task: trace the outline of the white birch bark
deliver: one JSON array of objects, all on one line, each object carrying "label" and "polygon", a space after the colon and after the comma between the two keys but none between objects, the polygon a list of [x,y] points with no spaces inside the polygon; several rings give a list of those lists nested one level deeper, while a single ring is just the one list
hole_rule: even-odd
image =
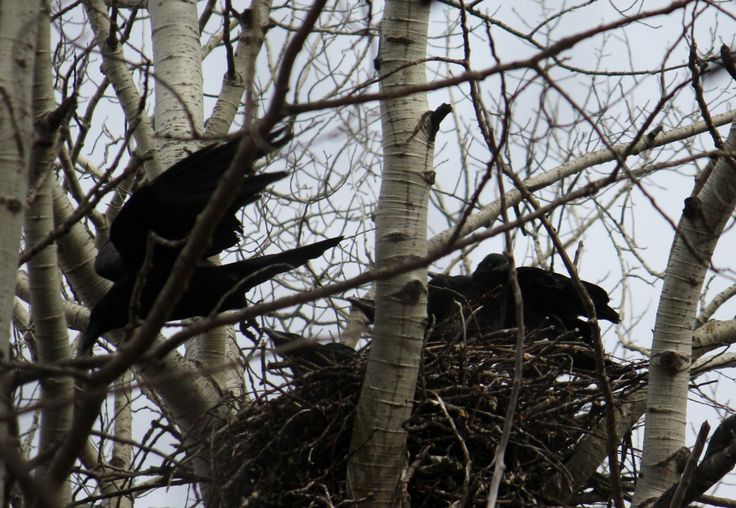
[{"label": "white birch bark", "polygon": [[[656,136],[654,140],[642,139],[631,149],[628,142],[612,146],[612,150],[607,148],[595,151],[578,158],[568,161],[537,176],[532,177],[524,181],[525,187],[531,191],[535,191],[551,185],[571,175],[577,174],[592,167],[608,162],[616,161],[625,154],[633,156],[655,147],[664,146],[708,131],[708,126],[704,120],[664,132]],[[509,208],[521,202],[522,196],[518,190],[514,189],[507,192],[503,200],[495,200],[479,212],[470,215],[461,230],[460,237],[470,234],[479,229],[492,226],[500,214],[501,203],[505,202],[505,206]],[[455,232],[455,228],[451,228],[436,235],[429,241],[429,250],[432,254],[444,246]],[[713,125],[720,126],[732,122],[736,113],[730,112],[711,117]]]},{"label": "white birch bark", "polygon": [[199,147],[199,139],[203,131],[203,93],[200,36],[195,0],[148,0],[148,11],[150,15],[154,66],[156,78],[154,115],[157,135],[160,141],[159,157],[165,169],[188,154],[185,150],[196,151]]},{"label": "white birch bark", "polygon": [[[400,481],[406,458],[406,434],[402,424],[410,417],[426,323],[427,272],[425,267],[376,283],[376,314],[373,339],[352,436],[351,448],[354,452],[348,466],[348,485],[352,499],[366,499],[360,506],[396,506],[400,490]],[[417,127],[422,124],[422,114],[427,109],[426,95],[421,94],[381,101],[384,156],[383,178],[376,217],[376,263],[378,269],[423,256],[427,253],[427,206],[431,181],[428,177],[433,168],[433,145]],[[382,92],[426,82],[423,59],[426,55],[429,3],[397,0],[386,3],[381,29],[380,73],[387,77],[380,82]]]},{"label": "white birch bark", "polygon": [[[38,14],[38,40],[36,51],[33,93],[33,104],[36,129],[36,137],[31,155],[30,172],[32,195],[25,223],[27,245],[33,245],[44,240],[54,227],[52,206],[53,164],[56,155],[58,135],[58,125],[49,125],[49,114],[55,106],[51,83],[52,75],[50,52],[50,29],[49,6],[45,5]],[[56,244],[51,244],[33,257],[28,263],[31,309],[37,344],[38,358],[42,363],[51,364],[71,356],[67,333],[67,326],[61,294],[61,283],[58,267]],[[51,453],[70,430],[72,418],[73,383],[70,377],[46,378],[41,383],[41,424],[39,452],[42,456]],[[71,486],[68,478],[54,495],[64,506],[71,501]],[[41,464],[36,472],[37,478],[45,478],[48,464]]]},{"label": "white birch bark", "polygon": [[272,1],[268,0],[252,0],[250,6],[250,24],[243,26],[233,56],[233,62],[235,75],[231,77],[226,72],[223,78],[221,89],[211,116],[206,123],[206,136],[220,136],[227,133],[232,124],[245,92],[246,96],[246,104],[249,110],[246,125],[251,125],[255,111],[253,111],[255,70],[257,58],[263,45],[265,35],[264,27],[268,24]]},{"label": "white birch bark", "polygon": [[[76,293],[85,304],[89,306],[100,299],[109,288],[111,283],[97,275],[94,269],[94,260],[97,252],[94,243],[85,227],[77,222],[70,227],[68,232],[57,239],[59,262],[62,271],[72,284]],[[57,226],[68,222],[71,218],[74,207],[67,196],[54,180],[52,192],[54,220]]]},{"label": "white birch bark", "polygon": [[[62,306],[67,324],[71,328],[79,330],[83,330],[86,328],[89,311],[86,307],[66,300],[62,300]],[[31,304],[29,276],[26,272],[19,270],[16,275],[16,296],[26,303]]]},{"label": "white birch bark", "polygon": [[[119,471],[129,472],[133,455],[132,436],[133,415],[132,408],[132,396],[131,383],[134,376],[128,371],[120,377],[118,386],[115,390],[115,409],[114,432],[116,440],[113,444],[112,454],[110,465],[114,467]],[[115,504],[116,508],[133,508],[135,499],[131,496],[122,496],[117,499]],[[120,491],[133,485],[132,481],[119,480],[115,483]]]},{"label": "white birch bark", "polygon": [[132,128],[138,154],[143,161],[144,167],[148,176],[153,177],[161,173],[162,169],[158,155],[157,147],[150,124],[137,89],[126,65],[123,53],[119,45],[113,47],[108,43],[110,34],[110,23],[103,0],[85,0],[84,5],[88,17],[103,59],[103,71],[112,84],[126,117],[127,122]]},{"label": "white birch bark", "polygon": [[[168,167],[189,153],[198,149],[203,131],[203,100],[201,64],[201,52],[196,5],[194,1],[173,2],[157,0],[148,3],[148,7],[151,17],[154,63],[156,74],[155,121],[161,147],[160,156],[164,167]],[[224,367],[228,362],[226,355],[228,334],[224,327],[212,331],[205,336],[198,337],[187,343],[187,357],[211,374],[207,374],[220,388],[237,386],[237,380],[232,379],[232,370]],[[222,124],[223,132],[213,133],[217,135],[226,135],[229,125]],[[242,88],[236,101],[235,110],[242,94]]]},{"label": "white birch bark", "polygon": [[[689,338],[681,337],[682,341],[679,345],[679,350],[660,350],[656,355],[661,368],[661,358],[666,357],[686,359],[688,365],[713,348],[733,341],[733,330],[729,323],[708,323],[693,332],[695,306],[702,286],[690,287],[697,279],[689,276],[702,272],[700,277],[701,285],[705,273],[704,268],[686,271],[687,277],[679,276],[680,281],[686,283],[683,289],[688,289],[674,298],[671,287],[667,292],[668,299],[681,309],[685,308],[690,317],[683,315],[682,322],[677,322],[667,327],[669,340],[673,337],[672,328],[682,334],[685,329],[689,330]],[[660,427],[651,442],[670,441],[671,453],[661,453],[662,462],[649,469],[655,475],[672,465],[666,460],[684,445],[684,429],[679,422],[684,421],[687,392],[681,392],[677,406],[664,400],[675,393],[663,394],[662,388],[673,389],[673,384],[659,382],[660,393],[656,396],[650,396],[651,390],[647,387],[629,395],[625,401],[621,401],[619,411],[622,421],[621,433],[627,431],[636,423],[647,408],[657,411],[661,403],[671,411],[676,409],[677,413],[663,418],[670,430]],[[712,228],[709,233],[692,229],[692,224],[684,226],[685,216],[681,221],[679,231],[685,231],[689,242],[695,241],[699,255],[708,254],[708,261],[723,226],[722,221],[727,219],[730,199],[733,207],[733,198],[728,195],[733,192],[733,169],[729,169],[727,164],[721,159],[718,168],[720,172],[718,176],[714,174],[701,192],[699,198],[708,211],[703,213],[703,217],[708,217]],[[562,502],[568,501],[577,490],[595,471],[604,459],[606,434],[602,425],[592,430],[591,435],[582,441],[575,454],[567,464],[565,474],[558,474],[551,478],[545,490],[554,498]],[[643,477],[640,481],[637,502],[643,504],[648,499],[655,498],[677,479],[677,471],[671,470],[669,479],[664,479],[655,486]],[[675,241],[679,255],[690,252],[678,235]],[[732,146],[734,142],[733,126],[726,144]],[[716,196],[717,186],[725,183],[726,187]],[[670,278],[673,267],[671,259],[667,273]],[[692,351],[685,357],[680,356],[686,348]],[[647,404],[640,404],[638,400],[643,400],[648,394]],[[672,315],[677,309],[665,311],[665,315]],[[647,431],[653,432],[649,426],[651,419],[647,423]],[[689,299],[692,306],[682,304]],[[691,372],[686,369],[685,375],[690,376]],[[679,343],[667,341],[667,345]],[[717,203],[713,203],[722,199],[727,201]],[[648,491],[645,497],[642,488]],[[683,387],[687,390],[687,380]],[[663,301],[665,296],[663,288]]]},{"label": "white birch bark", "polygon": [[[685,443],[686,414],[692,355],[692,340],[698,300],[711,257],[725,225],[736,207],[736,164],[732,157],[720,157],[702,190],[686,207],[679,222],[669,259],[656,319],[650,363],[646,417],[641,472],[633,505],[642,506],[668,489],[678,478],[679,473],[672,458]],[[724,149],[736,153],[736,124],[732,124]]]},{"label": "white birch bark", "polygon": [[[264,28],[268,23],[272,4],[270,0],[252,0],[250,6],[249,24],[243,24],[233,56],[234,76],[224,75],[221,89],[211,117],[206,122],[205,137],[217,137],[226,135],[232,124],[245,92],[246,98],[246,128],[250,127],[255,116],[255,70],[257,59],[264,42],[265,32]],[[231,394],[234,400],[241,400],[246,391],[245,381],[240,366],[240,353],[235,342],[235,330],[231,325],[210,330],[206,337],[198,337],[187,347],[187,357],[207,367],[213,374],[213,378],[223,392]]]},{"label": "white birch bark", "polygon": [[[0,166],[3,170],[0,174],[0,245],[0,357],[8,360],[11,324],[13,314],[15,277],[19,255],[20,236],[26,210],[26,195],[28,184],[28,169],[33,137],[32,85],[37,29],[37,17],[41,2],[35,1],[0,0]],[[8,399],[11,372],[0,373],[0,447],[11,455],[17,454],[16,443],[11,440],[7,422],[13,418],[12,401]],[[0,470],[0,492],[7,492],[7,469],[3,466]]]},{"label": "white birch bark", "polygon": [[[177,353],[173,352],[156,364],[143,366],[136,371],[145,390],[154,390],[156,400],[165,402],[162,410],[192,441],[188,443],[192,449],[214,408],[220,400],[219,390],[207,379],[200,376],[194,368]],[[192,136],[192,131],[201,132],[201,77],[194,79],[200,82],[194,94],[190,82],[182,83],[177,80],[178,66],[183,65],[181,59],[171,67],[172,52],[181,50],[182,42],[171,30],[181,29],[181,17],[165,10],[184,7],[192,15],[193,23],[185,23],[186,27],[197,26],[195,5],[190,3],[185,6],[171,6],[175,1],[152,7],[163,9],[152,15],[164,26],[159,30],[154,27],[158,39],[169,51],[157,52],[163,71],[157,68],[157,75],[167,84],[175,83],[185,88],[186,95],[169,93],[161,108],[179,108],[174,112],[183,120],[177,125],[171,122],[171,114],[167,113],[167,120],[157,123],[169,126],[169,135],[174,136],[173,131],[185,124],[188,138]],[[104,5],[96,0],[90,0],[85,5],[103,56],[103,70],[113,84],[130,123],[137,126],[133,132],[141,157],[157,156],[157,149],[145,111],[140,109],[141,101],[124,61],[119,47],[108,45],[109,25]],[[93,271],[94,250],[84,229],[75,224],[68,234],[59,240],[62,264],[69,280],[88,305],[96,301],[107,286]],[[67,218],[70,207],[62,192],[56,192],[55,211],[59,224]],[[200,55],[198,40],[198,28],[193,33],[197,43],[190,52],[196,64],[195,74],[199,77]],[[197,122],[190,121],[192,108],[178,100],[183,96],[195,103]],[[195,459],[197,472],[206,475],[209,471],[206,461]],[[149,178],[159,173],[158,164],[147,164],[146,169]],[[159,86],[156,91],[167,95]]]}]

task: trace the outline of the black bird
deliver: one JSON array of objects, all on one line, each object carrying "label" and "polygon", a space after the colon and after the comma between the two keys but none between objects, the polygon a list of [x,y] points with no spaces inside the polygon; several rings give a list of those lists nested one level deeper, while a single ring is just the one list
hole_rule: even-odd
[{"label": "black bird", "polygon": [[471,296],[468,292],[472,285],[472,277],[461,275],[452,276],[448,275],[429,273],[427,305],[428,316],[430,325],[435,325],[443,322],[453,315],[458,308],[456,302],[466,306],[469,302],[469,297]]},{"label": "black bird", "polygon": [[341,343],[336,342],[320,343],[314,340],[306,339],[297,334],[289,332],[281,332],[268,328],[263,328],[276,347],[276,353],[287,360],[287,364],[295,377],[301,377],[305,374],[321,368],[349,363],[357,358],[358,353],[352,348]]},{"label": "black bird", "polygon": [[[448,275],[429,273],[427,308],[430,325],[441,324],[458,313],[458,304],[477,308],[483,306],[482,311],[473,319],[476,323],[479,317],[484,331],[492,331],[515,326],[513,296],[508,285],[508,260],[505,255],[494,253],[484,258],[471,276],[461,275]],[[525,309],[525,322],[527,326],[550,325],[544,319],[553,318],[555,326],[568,331],[577,331],[577,336],[587,343],[591,342],[591,331],[587,322],[580,320],[579,316],[589,317],[575,290],[570,278],[553,272],[531,267],[517,267],[517,274]],[[609,297],[605,290],[594,284],[582,281],[593,301],[598,318],[618,323],[620,315],[608,305]],[[371,323],[374,318],[374,306],[372,300],[347,299],[365,313]]]},{"label": "black bird", "polygon": [[[436,326],[431,337],[445,341],[454,336],[466,326],[468,336],[483,340],[491,340],[499,335],[493,333],[516,326],[515,304],[509,281],[509,265],[507,257],[501,254],[490,254],[483,259],[471,276],[431,275],[428,287],[428,313],[431,325]],[[560,341],[567,346],[563,349],[553,349],[556,359],[569,358],[569,367],[576,372],[593,372],[595,368],[591,325],[586,321],[580,320],[581,316],[589,317],[570,279],[563,275],[533,267],[517,267],[517,276],[524,306],[524,323],[527,329],[526,338],[531,341],[548,340]],[[608,305],[609,295],[599,286],[582,281],[592,300],[598,317],[617,323],[620,316]],[[612,368],[616,363],[604,358],[606,368]],[[458,302],[462,305],[464,318],[461,323]]]},{"label": "black bird", "polygon": [[[343,238],[337,237],[287,251],[223,265],[215,265],[206,261],[198,262],[186,289],[169,317],[170,321],[207,315],[228,310],[246,307],[245,292],[279,274],[305,264],[309,260],[321,256],[326,250],[336,246]],[[137,308],[136,316],[142,319],[146,317],[169,276],[171,265],[155,262],[150,270],[144,274],[145,279],[138,303],[131,301],[138,274],[129,272],[117,280],[112,287],[92,309],[88,327],[82,341],[82,349],[88,349],[105,332],[125,326],[129,321],[132,306]]]},{"label": "black bird", "polygon": [[368,323],[373,323],[375,318],[375,304],[374,300],[366,298],[356,297],[354,298],[346,298],[346,300],[363,313],[367,319]]},{"label": "black bird", "polygon": [[702,460],[703,461],[720,452],[727,448],[736,438],[736,415],[731,415],[723,420],[711,436],[708,446]]},{"label": "black bird", "polygon": [[[556,339],[572,332],[572,339],[582,342],[581,347],[572,345],[568,354],[571,368],[577,372],[595,372],[595,357],[591,326],[587,321],[579,320],[579,316],[590,317],[570,278],[560,274],[538,268],[521,266],[516,268],[518,281],[522,296],[524,311],[524,323],[529,329],[528,334],[532,337]],[[503,319],[505,327],[516,326],[515,302],[508,282],[509,274],[508,258],[504,255],[494,253],[485,257],[477,267],[472,276],[475,293],[486,291],[496,294],[492,307],[485,296],[480,296],[484,306],[480,321],[489,321],[488,313],[496,324]],[[609,297],[606,291],[600,287],[587,281],[581,281],[592,301],[598,318],[616,323],[620,321],[618,313],[608,305]],[[616,363],[604,357],[604,364],[607,369],[615,367]],[[499,297],[498,287],[503,288]]]},{"label": "black bird", "polygon": [[[98,274],[115,282],[127,272],[137,272],[142,265],[146,252],[149,233],[174,243],[185,238],[193,227],[197,216],[207,205],[222,176],[229,167],[239,143],[239,138],[224,143],[210,145],[182,159],[156,178],[142,186],[126,201],[110,227],[110,238],[101,248],[95,261],[95,269]],[[257,199],[258,193],[268,185],[286,176],[287,172],[275,172],[246,177],[242,180],[237,196],[225,215],[215,228],[210,246],[202,257],[209,257],[237,244],[243,227],[234,215],[242,206]],[[157,244],[155,254],[158,260],[172,264],[183,246],[183,241],[174,246]],[[273,148],[286,144],[291,135],[281,128],[270,135],[268,140]],[[254,158],[264,157],[265,152],[258,151]]]},{"label": "black bird", "polygon": [[[546,317],[554,317],[560,320],[566,325],[579,323],[578,316],[590,317],[570,278],[557,273],[533,267],[517,267],[517,276],[523,299],[525,315],[525,323],[529,326],[538,326]],[[477,267],[472,276],[472,287],[476,292],[481,293],[507,284],[509,273],[508,259],[504,254],[493,254],[486,256]],[[592,301],[598,318],[615,323],[620,321],[618,313],[608,305],[609,297],[606,291],[597,285],[581,280]],[[506,322],[509,327],[515,325],[513,297],[509,288],[506,292]]]},{"label": "black bird", "polygon": [[[141,187],[128,199],[111,225],[109,241],[101,248],[95,263],[97,273],[113,281],[113,285],[92,310],[88,327],[82,342],[84,349],[91,347],[99,336],[110,330],[127,325],[131,315],[145,318],[166,281],[186,239],[196,220],[211,198],[222,176],[232,162],[239,140],[235,139],[224,143],[208,146],[184,158],[158,177]],[[170,316],[171,320],[208,315],[215,312],[244,307],[246,291],[280,273],[302,265],[311,259],[318,257],[342,239],[336,238],[280,253],[215,267],[204,259],[236,244],[243,228],[236,216],[237,209],[257,198],[259,192],[269,184],[287,175],[284,171],[247,177],[242,180],[235,200],[223,218],[215,227],[212,242],[197,265],[187,288]],[[142,275],[143,284],[136,302],[132,298],[138,275],[142,271],[151,233],[166,240],[165,244],[153,242],[154,247]],[[268,136],[272,147],[282,146],[290,137],[290,133],[283,128]],[[263,157],[266,153],[258,149],[253,158]]]}]

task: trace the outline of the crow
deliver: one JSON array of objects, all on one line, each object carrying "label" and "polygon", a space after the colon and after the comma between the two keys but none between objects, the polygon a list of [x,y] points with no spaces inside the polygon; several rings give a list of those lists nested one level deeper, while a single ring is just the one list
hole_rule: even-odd
[{"label": "crow", "polygon": [[[88,326],[82,340],[82,349],[88,349],[105,332],[128,325],[131,318],[145,318],[167,280],[186,239],[196,220],[211,198],[221,177],[231,164],[239,142],[236,138],[225,143],[210,145],[184,158],[158,177],[138,189],[125,203],[111,225],[109,240],[100,250],[95,262],[95,271],[115,283],[92,309]],[[211,244],[197,263],[187,288],[170,315],[171,320],[202,316],[246,306],[245,292],[278,274],[302,265],[338,244],[342,236],[283,252],[218,266],[204,259],[238,243],[243,228],[235,216],[238,209],[257,198],[259,192],[270,184],[288,175],[285,171],[245,177],[242,181],[235,200],[223,218],[215,227]],[[281,129],[270,134],[269,141],[272,147],[282,146],[291,137],[287,130]],[[258,150],[253,158],[263,157],[265,152]],[[133,297],[138,279],[141,290]],[[165,240],[149,242],[152,236]]]},{"label": "crow", "polygon": [[[516,326],[513,297],[509,285],[508,258],[502,254],[492,253],[485,257],[477,266],[472,275],[449,275],[429,273],[427,311],[430,325],[441,324],[458,312],[457,304],[473,307],[484,306],[475,318],[481,318],[485,331],[492,331]],[[590,342],[590,331],[587,323],[577,318],[581,316],[590,317],[575,290],[571,279],[563,275],[533,267],[517,267],[517,275],[525,311],[525,324],[529,327],[547,326],[549,318],[553,319],[555,325],[566,330],[577,330],[584,342]],[[594,304],[598,318],[616,323],[620,321],[618,313],[608,305],[609,297],[604,289],[587,281],[582,281]],[[366,314],[371,322],[374,318],[372,301],[351,299]]]},{"label": "crow", "polygon": [[[444,341],[457,335],[457,331],[467,327],[468,335],[484,340],[491,340],[495,333],[516,327],[515,303],[509,282],[509,264],[506,255],[493,253],[485,257],[477,266],[472,275],[432,275],[428,285],[428,315],[430,325],[434,327],[433,337],[438,337]],[[571,341],[567,356],[570,360],[570,366],[574,372],[595,372],[595,360],[591,326],[579,317],[590,317],[575,289],[571,279],[563,275],[533,267],[516,267],[524,309],[524,323],[527,329],[526,338],[531,341],[546,340],[562,340],[566,343]],[[593,302],[598,318],[618,323],[620,319],[618,313],[608,305],[609,297],[605,290],[594,284],[582,281]],[[606,368],[613,368],[616,363],[604,358]],[[464,307],[462,321],[457,303]]]},{"label": "crow", "polygon": [[427,305],[428,318],[431,324],[441,323],[454,313],[457,307],[456,301],[464,305],[468,304],[468,291],[471,287],[473,281],[471,277],[463,275],[457,275],[453,276],[441,274],[429,273]]},{"label": "crow", "polygon": [[312,339],[307,339],[297,334],[289,332],[281,332],[268,328],[263,328],[276,348],[276,353],[284,358],[293,375],[298,378],[308,373],[322,368],[349,363],[358,358],[358,354],[354,349],[339,342],[320,343]]},{"label": "crow", "polygon": [[[101,248],[95,261],[95,271],[101,276],[114,282],[129,272],[137,272],[143,264],[150,233],[169,241],[165,247],[159,243],[155,248],[155,257],[162,262],[172,264],[183,246],[184,240],[193,227],[197,216],[204,209],[214,192],[220,179],[230,165],[239,144],[239,137],[224,143],[210,145],[182,159],[156,178],[139,188],[125,203],[111,225],[109,239]],[[245,177],[241,183],[237,196],[225,215],[215,228],[211,244],[202,257],[209,257],[237,244],[243,229],[235,214],[240,208],[258,198],[258,193],[268,185],[288,175],[288,172],[275,172]],[[274,148],[283,145],[290,139],[290,134],[282,128],[269,135],[269,142]],[[265,152],[259,150],[254,157],[259,158],[265,156]]]},{"label": "crow", "polygon": [[[578,316],[590,317],[570,278],[560,274],[534,267],[522,267],[516,269],[524,306],[525,322],[528,326],[536,326],[549,316],[554,317],[565,323],[579,323]],[[476,268],[472,276],[472,291],[479,295],[499,287],[507,287],[509,275],[508,258],[502,254],[493,253],[486,256]],[[581,281],[593,302],[597,317],[614,323],[621,322],[618,313],[608,305],[609,297],[606,291],[600,287],[587,281]],[[506,324],[514,327],[515,319],[513,296],[509,288],[505,293]]]},{"label": "crow", "polygon": [[[176,320],[199,316],[208,316],[222,311],[242,308],[246,306],[245,292],[279,274],[302,265],[318,257],[341,241],[343,237],[337,237],[287,251],[217,266],[204,260],[198,263],[181,298],[169,316],[169,320]],[[87,329],[82,340],[82,349],[89,349],[101,335],[108,331],[126,326],[132,314],[143,320],[150,311],[157,297],[167,280],[172,266],[156,262],[145,274],[139,301],[131,301],[136,283],[137,274],[127,274],[117,280],[110,289],[92,309]]]}]

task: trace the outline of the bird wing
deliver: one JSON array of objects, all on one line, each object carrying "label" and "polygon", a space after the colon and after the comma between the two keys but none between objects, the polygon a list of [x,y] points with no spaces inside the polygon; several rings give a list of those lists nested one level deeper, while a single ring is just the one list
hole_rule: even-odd
[{"label": "bird wing", "polygon": [[[161,175],[136,191],[125,203],[110,227],[110,240],[122,259],[132,268],[140,266],[145,255],[148,233],[153,232],[162,237],[171,240],[183,239],[192,230],[197,216],[206,206],[222,176],[229,166],[237,144],[231,141],[224,144],[206,147],[178,162]],[[258,193],[268,185],[288,175],[285,171],[250,176],[243,179],[237,196],[224,218],[215,229],[212,244],[204,256],[213,255],[237,243],[242,228],[234,213],[246,203],[256,199]]]},{"label": "bird wing", "polygon": [[[519,267],[517,270],[519,281],[526,304],[529,299],[549,314],[556,315],[562,318],[580,316],[590,317],[584,306],[580,297],[575,289],[571,279],[561,274],[533,267]],[[612,308],[608,306],[609,296],[603,288],[587,281],[582,281],[595,307],[598,318],[606,319],[615,323],[619,323],[619,316]]]},{"label": "bird wing", "polygon": [[268,280],[281,273],[291,270],[304,264],[310,260],[319,257],[327,250],[337,245],[344,238],[341,236],[333,238],[279,253],[266,255],[224,265],[217,267],[218,271],[228,274],[233,281],[237,281],[242,291],[246,291]]}]

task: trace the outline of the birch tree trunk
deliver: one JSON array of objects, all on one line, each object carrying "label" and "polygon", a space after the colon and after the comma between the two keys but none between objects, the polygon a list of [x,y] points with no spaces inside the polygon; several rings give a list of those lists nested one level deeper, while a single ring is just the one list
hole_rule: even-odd
[{"label": "birch tree trunk", "polygon": [[[61,118],[58,112],[51,114],[54,106],[50,52],[50,28],[49,5],[45,2],[37,18],[38,27],[33,94],[33,102],[36,138],[31,155],[30,165],[31,195],[29,200],[30,206],[26,218],[26,243],[31,246],[41,241],[53,230],[52,188],[54,184],[53,165],[57,150],[58,130]],[[56,244],[51,244],[34,256],[28,263],[31,308],[37,346],[37,357],[43,363],[49,365],[71,357],[67,332],[67,324],[61,299],[61,282],[59,274]],[[73,385],[71,377],[52,377],[41,381],[41,427],[39,447],[41,455],[51,453],[70,430],[72,418]],[[68,478],[61,486],[55,497],[65,506],[71,501],[71,486]],[[36,474],[40,479],[46,475],[48,464],[41,464]]]},{"label": "birch tree trunk", "polygon": [[206,137],[225,135],[231,127],[245,91],[246,95],[246,126],[250,127],[255,114],[254,107],[254,86],[257,58],[263,45],[272,5],[271,0],[251,0],[249,14],[240,34],[233,56],[233,63],[232,76],[229,68],[223,76],[221,89],[211,116],[206,120]]},{"label": "birch tree trunk", "polygon": [[[155,100],[155,124],[161,147],[160,156],[164,167],[168,167],[201,146],[200,138],[203,134],[203,84],[199,27],[195,1],[169,2],[159,0],[149,2],[148,7],[151,17],[154,63],[157,77]],[[210,378],[217,384],[219,390],[229,389],[237,394],[245,391],[231,369],[223,367],[236,361],[236,355],[228,355],[227,341],[232,339],[232,328],[220,327],[187,343],[187,358],[206,369]],[[208,122],[207,136],[223,136],[227,134],[243,95],[243,78],[236,72],[236,77],[224,76],[223,93],[227,90],[228,94],[219,96],[217,113],[222,115],[214,125],[220,128],[215,132]],[[253,24],[266,24],[268,11],[258,3]],[[240,71],[248,67],[242,56],[234,62]],[[260,44],[255,43],[256,55]],[[250,52],[244,50],[243,55],[249,56]],[[260,29],[260,42],[264,35]]]},{"label": "birch tree trunk", "polygon": [[[233,53],[232,69],[228,68],[223,75],[221,89],[211,116],[206,120],[205,131],[205,138],[225,136],[232,125],[245,93],[247,113],[246,128],[250,128],[254,114],[253,99],[256,62],[264,42],[265,32],[271,10],[271,0],[254,0],[250,2],[248,17],[244,15],[242,30]],[[198,336],[187,344],[187,358],[196,364],[206,366],[221,391],[232,395],[233,400],[240,400],[246,391],[239,360],[240,353],[235,341],[235,331],[232,325],[211,330],[204,336]]]},{"label": "birch tree trunk", "polygon": [[[348,467],[348,482],[351,498],[361,500],[360,506],[396,506],[406,457],[406,433],[402,425],[410,417],[426,324],[427,273],[424,267],[376,283],[376,306],[374,335],[352,435],[351,449],[355,450]],[[422,130],[422,114],[427,109],[425,93],[381,101],[384,161],[382,182],[376,218],[376,264],[378,269],[427,255],[427,208],[433,165],[433,144]],[[399,0],[387,2],[381,26],[380,72],[385,78],[381,80],[381,91],[387,93],[401,87],[424,83],[426,78],[423,60],[426,55],[429,3]]]},{"label": "birch tree trunk", "polygon": [[[637,486],[634,506],[641,506],[655,499],[677,481],[679,474],[676,452],[685,445],[686,415],[692,355],[692,340],[698,300],[701,294],[703,283],[713,252],[727,222],[736,207],[736,164],[731,156],[721,156],[699,194],[687,199],[676,233],[668,264],[656,320],[650,362],[648,391],[641,473]],[[732,125],[723,149],[732,153],[736,152],[736,123]]]},{"label": "birch tree trunk", "polygon": [[[133,132],[139,156],[143,158],[149,178],[155,177],[161,170],[187,154],[186,147],[196,151],[199,140],[186,141],[201,135],[203,122],[202,101],[201,55],[196,7],[195,2],[153,2],[149,4],[153,36],[154,64],[156,71],[156,123],[158,134],[165,139],[165,164],[158,164],[159,152],[140,94],[136,88],[119,45],[114,44],[117,33],[110,37],[110,22],[104,3],[94,0],[84,3],[103,58],[103,71],[113,85]],[[146,389],[153,389],[166,406],[162,411],[192,440],[189,444],[194,454],[196,437],[220,400],[219,389],[176,352],[172,352],[159,362],[142,366],[136,372]],[[99,277],[90,277],[92,257],[87,249],[80,247],[87,236],[74,225],[72,231],[59,240],[62,250],[62,266],[76,290],[78,282],[87,287],[91,278],[100,281]],[[58,223],[64,222],[67,199],[58,192],[55,208]],[[116,462],[126,462],[127,451],[117,446],[112,459]],[[80,292],[92,303],[101,296],[98,289]],[[123,439],[129,438],[130,426],[118,425],[115,430],[127,435],[116,436]],[[210,470],[204,461],[195,460],[198,472],[204,475]]]},{"label": "birch tree trunk", "polygon": [[135,139],[137,152],[149,177],[153,177],[161,173],[162,169],[155,140],[151,126],[134,82],[127,67],[125,57],[119,44],[113,45],[110,36],[110,23],[103,0],[86,0],[84,4],[86,13],[93,30],[103,61],[102,69],[105,75],[110,81],[120,102]]},{"label": "birch tree trunk", "polygon": [[[15,0],[1,0],[0,5],[0,115],[0,163],[3,175],[0,180],[0,272],[0,356],[4,359],[9,359],[9,345],[14,299],[14,290],[19,252],[20,236],[25,214],[29,162],[33,137],[32,87],[37,29],[38,24],[36,19],[41,4],[37,1],[19,2]],[[0,449],[14,449],[18,445],[9,434],[8,422],[15,418],[12,406],[10,383],[11,371],[0,374]],[[7,492],[7,467],[0,469],[0,492]]]},{"label": "birch tree trunk", "polygon": [[203,133],[203,105],[201,51],[196,5],[195,0],[183,0],[174,2],[162,0],[152,0],[147,3],[151,21],[152,46],[156,78],[154,115],[157,135],[160,140],[160,159],[165,169],[187,154],[186,150],[196,151],[200,144],[198,139]]}]

